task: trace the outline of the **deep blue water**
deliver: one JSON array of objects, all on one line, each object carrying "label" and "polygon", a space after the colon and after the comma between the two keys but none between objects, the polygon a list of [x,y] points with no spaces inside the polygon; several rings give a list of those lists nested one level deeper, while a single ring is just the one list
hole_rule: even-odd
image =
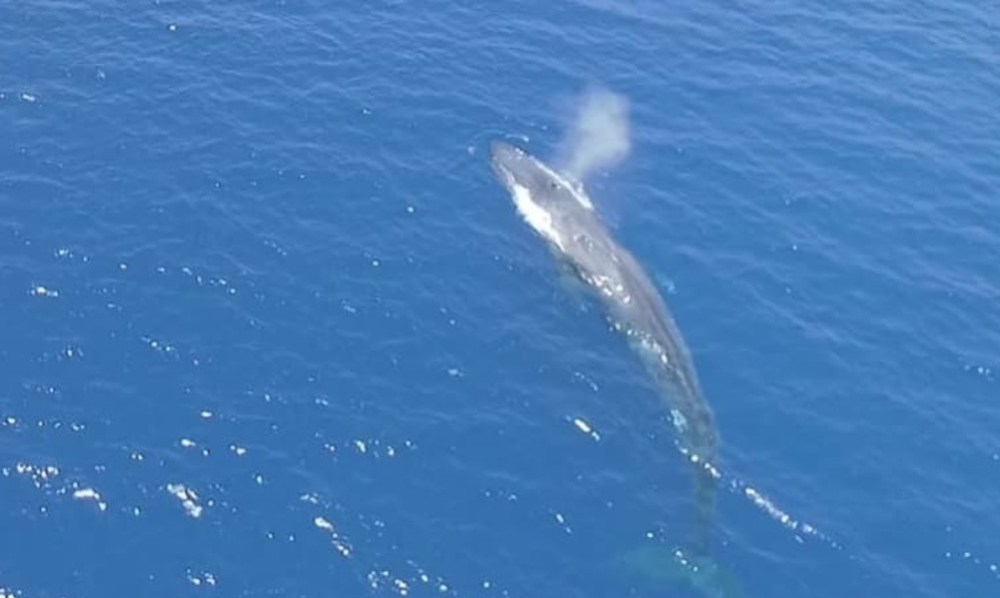
[{"label": "deep blue water", "polygon": [[589,186],[615,235],[640,258],[663,292],[689,344],[723,441],[712,560],[750,596],[988,597],[1000,595],[1000,310],[1000,13],[991,3],[936,0],[663,3],[650,1],[459,2],[8,2],[0,3],[0,594],[22,598],[168,596],[702,596],[690,585],[619,566],[635,548],[681,548],[693,513],[689,471],[674,447],[674,434],[645,374],[593,305],[568,290],[544,244],[522,223],[488,169],[487,143],[511,138],[543,158],[553,155],[579,90],[600,83],[630,99],[634,148],[628,160]]}]

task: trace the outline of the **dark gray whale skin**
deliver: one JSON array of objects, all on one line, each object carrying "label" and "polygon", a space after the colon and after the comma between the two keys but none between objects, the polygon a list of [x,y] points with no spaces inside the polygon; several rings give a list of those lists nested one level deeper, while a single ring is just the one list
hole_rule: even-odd
[{"label": "dark gray whale skin", "polygon": [[601,302],[613,327],[625,336],[653,379],[670,411],[683,451],[694,465],[696,503],[699,511],[695,542],[697,548],[705,549],[714,508],[717,471],[718,434],[713,414],[702,392],[691,357],[683,338],[660,294],[638,261],[610,235],[580,184],[561,174],[517,147],[501,142],[491,144],[491,166],[496,176],[507,189],[526,222],[547,241],[558,258],[565,261]]}]

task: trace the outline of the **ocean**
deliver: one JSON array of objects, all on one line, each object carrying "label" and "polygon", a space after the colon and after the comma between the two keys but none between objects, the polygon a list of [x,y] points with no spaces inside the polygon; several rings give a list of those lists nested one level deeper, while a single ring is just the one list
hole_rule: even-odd
[{"label": "ocean", "polygon": [[[932,0],[660,3],[649,0],[559,0],[551,2],[92,1],[0,2],[0,589],[2,598],[221,596],[606,597],[1000,597],[1000,311],[1000,14],[991,3]],[[623,161],[588,178],[589,193],[616,240],[633,252],[664,296],[688,345],[720,435],[718,489],[709,554],[691,555],[685,543],[695,513],[691,474],[654,385],[593,300],[576,289],[489,170],[489,142],[505,139],[546,160],[556,157],[584,89],[609,88],[628,100],[631,150]]]}]

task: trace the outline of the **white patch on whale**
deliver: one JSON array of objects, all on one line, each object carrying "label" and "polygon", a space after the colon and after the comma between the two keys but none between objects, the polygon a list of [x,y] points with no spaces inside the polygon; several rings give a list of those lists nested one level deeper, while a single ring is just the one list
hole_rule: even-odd
[{"label": "white patch on whale", "polygon": [[551,214],[535,202],[529,189],[512,182],[511,187],[512,194],[517,210],[525,221],[544,238],[556,245],[561,250],[565,251],[565,247],[559,234],[554,227]]}]

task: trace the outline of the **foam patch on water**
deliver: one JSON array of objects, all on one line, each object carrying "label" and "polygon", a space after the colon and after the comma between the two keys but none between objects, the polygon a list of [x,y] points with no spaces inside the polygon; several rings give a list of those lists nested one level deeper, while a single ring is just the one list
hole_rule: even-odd
[{"label": "foam patch on water", "polygon": [[[818,530],[814,525],[793,516],[787,511],[778,506],[774,501],[760,490],[735,477],[729,477],[728,489],[733,492],[744,497],[753,505],[773,520],[797,534],[796,538],[801,541],[803,535],[819,539],[834,548],[841,549],[840,545],[829,537]],[[678,449],[693,464],[702,468],[715,479],[720,480],[727,477],[716,465],[702,458],[698,455],[678,445]]]},{"label": "foam patch on water", "polygon": [[406,439],[397,444],[391,444],[380,439],[363,439],[359,438],[339,443],[325,442],[322,447],[329,453],[337,454],[356,455],[360,457],[383,458],[395,458],[404,451],[410,452],[416,450],[417,446],[413,441]]},{"label": "foam patch on water", "polygon": [[594,393],[599,392],[599,385],[592,379],[585,374],[581,372],[573,372],[573,378],[582,382],[588,386]]},{"label": "foam patch on water", "polygon": [[40,297],[59,297],[59,291],[53,288],[40,284],[35,286],[30,290],[29,294]]},{"label": "foam patch on water", "polygon": [[573,418],[569,418],[576,429],[582,433],[590,436],[593,440],[598,441],[600,440],[600,435],[587,421],[578,417]]},{"label": "foam patch on water", "polygon": [[10,476],[12,473],[30,478],[35,486],[40,489],[49,487],[51,481],[60,475],[60,469],[54,465],[35,465],[18,461],[12,468],[5,467],[0,471],[6,477]]},{"label": "foam patch on water", "polygon": [[83,488],[73,491],[73,498],[79,500],[91,500],[96,503],[100,511],[106,511],[108,505],[102,498],[99,492],[91,488]]},{"label": "foam patch on water", "polygon": [[955,561],[970,565],[982,571],[988,573],[995,581],[1000,581],[1000,561],[987,559],[969,550],[946,550],[944,553],[944,558],[950,561]]},{"label": "foam patch on water", "polygon": [[818,535],[818,531],[810,524],[796,520],[787,512],[776,506],[774,502],[756,489],[748,485],[742,487],[743,494],[756,506],[766,513],[773,519],[790,529],[800,531],[809,535]]},{"label": "foam patch on water", "polygon": [[168,492],[176,497],[181,503],[187,514],[193,518],[199,518],[203,511],[203,507],[198,504],[199,498],[196,492],[179,483],[171,483],[166,486]]},{"label": "foam patch on water", "polygon": [[[99,491],[89,486],[85,486],[77,481],[66,480],[60,468],[52,464],[40,465],[22,462],[17,462],[13,466],[0,468],[0,475],[7,477],[19,476],[28,478],[35,487],[47,495],[63,497],[68,496],[77,501],[92,501],[100,512],[105,512],[108,508],[108,504]],[[103,466],[94,466],[98,471],[103,470]]]},{"label": "foam patch on water", "polygon": [[316,516],[313,521],[315,527],[329,534],[331,539],[331,543],[336,551],[342,556],[346,558],[351,556],[352,550],[350,543],[339,533],[331,522],[322,516]]},{"label": "foam patch on water", "polygon": [[554,513],[554,517],[556,521],[562,528],[564,532],[568,534],[572,534],[573,530],[571,526],[567,523],[566,517],[560,512]]},{"label": "foam patch on water", "polygon": [[215,586],[217,583],[217,579],[213,573],[209,572],[193,573],[189,570],[187,573],[187,578],[190,583],[195,586]]},{"label": "foam patch on water", "polygon": [[[298,499],[303,503],[319,507],[324,510],[312,516],[312,526],[320,533],[328,537],[338,560],[347,561],[365,579],[371,591],[379,596],[389,593],[401,596],[422,595],[460,596],[459,592],[445,576],[425,566],[418,560],[401,554],[400,542],[389,542],[390,549],[386,551],[386,537],[389,532],[387,523],[380,518],[361,515],[355,515],[362,529],[356,533],[360,542],[352,542],[343,528],[351,527],[351,522],[342,520],[344,513],[339,504],[314,492],[304,492]],[[492,580],[477,582],[475,595],[482,596],[484,588],[503,597],[510,595],[506,590],[498,589]],[[339,522],[332,517],[332,512],[338,513]],[[374,539],[379,539],[379,543],[369,543]]]},{"label": "foam patch on water", "polygon": [[432,576],[421,568],[416,566],[416,572],[401,575],[385,568],[372,570],[366,575],[371,590],[388,589],[401,596],[407,596],[417,587],[429,589],[439,594],[450,595],[459,595],[442,576]]}]

